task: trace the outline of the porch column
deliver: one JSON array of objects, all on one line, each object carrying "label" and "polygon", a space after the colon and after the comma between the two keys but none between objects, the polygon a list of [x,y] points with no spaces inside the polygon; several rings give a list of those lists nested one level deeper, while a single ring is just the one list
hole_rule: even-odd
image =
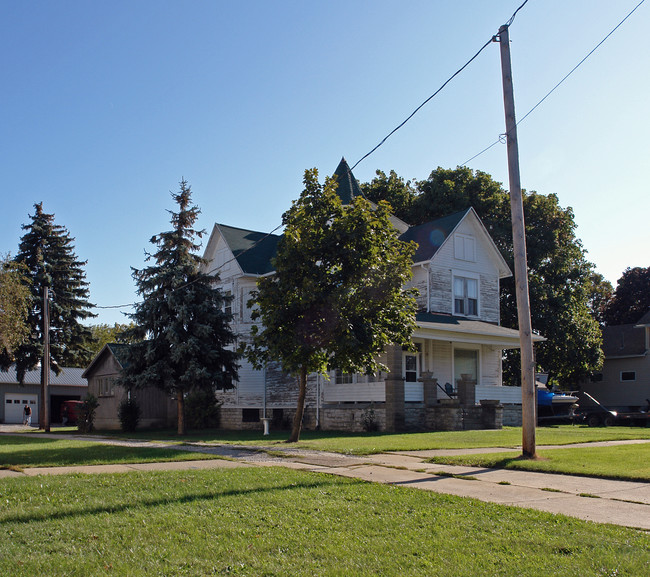
[{"label": "porch column", "polygon": [[389,372],[385,380],[385,394],[386,432],[399,432],[404,430],[405,424],[405,408],[404,379],[402,376],[402,351],[400,347],[392,345],[387,348],[387,365]]},{"label": "porch column", "polygon": [[459,400],[461,406],[475,406],[475,394],[476,380],[472,379],[472,375],[463,373],[457,383],[458,400]]},{"label": "porch column", "polygon": [[436,405],[438,397],[437,394],[438,389],[437,382],[437,378],[434,378],[432,372],[423,372],[418,380],[423,383],[424,407],[432,407]]}]

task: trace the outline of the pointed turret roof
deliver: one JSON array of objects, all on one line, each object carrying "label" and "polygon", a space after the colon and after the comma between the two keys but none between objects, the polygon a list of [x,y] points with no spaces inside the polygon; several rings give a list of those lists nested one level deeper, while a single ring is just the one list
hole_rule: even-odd
[{"label": "pointed turret roof", "polygon": [[353,199],[358,196],[364,197],[357,180],[352,173],[348,163],[343,156],[333,176],[335,176],[338,184],[337,193],[344,205],[352,204]]}]

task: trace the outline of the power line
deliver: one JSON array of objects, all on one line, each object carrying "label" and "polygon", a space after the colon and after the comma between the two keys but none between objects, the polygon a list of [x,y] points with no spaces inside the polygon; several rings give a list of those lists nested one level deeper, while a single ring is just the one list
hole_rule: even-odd
[{"label": "power line", "polygon": [[[646,0],[642,0],[601,40],[578,64],[577,64],[542,98],[514,125],[517,126],[521,123],[537,108],[567,79],[620,27]],[[497,140],[472,157],[461,164],[461,166],[467,165],[470,162],[500,142],[504,142],[503,137],[507,135],[502,133]]]},{"label": "power line", "polygon": [[[356,166],[373,153],[380,147],[397,131],[401,128],[423,107],[443,90],[447,85],[476,59],[486,47],[494,41],[495,37],[494,34],[464,65],[455,72],[431,95],[424,101],[402,122],[389,133],[371,150],[363,156],[352,166],[351,170],[355,170]],[[508,26],[513,22],[517,13],[524,7],[528,0],[525,0],[515,11],[508,22]]]}]

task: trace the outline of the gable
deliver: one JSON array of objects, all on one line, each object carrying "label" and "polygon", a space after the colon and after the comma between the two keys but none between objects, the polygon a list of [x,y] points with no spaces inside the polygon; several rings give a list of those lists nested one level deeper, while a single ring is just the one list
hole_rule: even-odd
[{"label": "gable", "polygon": [[[204,254],[204,258],[208,263],[207,267],[210,272],[229,273],[234,266],[244,274],[255,275],[263,275],[273,272],[272,260],[275,256],[280,236],[216,223]],[[232,276],[230,273],[225,276]]]}]

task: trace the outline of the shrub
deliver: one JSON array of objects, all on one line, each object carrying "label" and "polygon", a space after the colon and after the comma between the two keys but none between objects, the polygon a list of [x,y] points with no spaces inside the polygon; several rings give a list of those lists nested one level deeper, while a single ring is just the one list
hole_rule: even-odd
[{"label": "shrub", "polygon": [[371,405],[362,412],[361,419],[362,424],[364,431],[369,432],[375,432],[379,430],[379,425],[374,409],[373,405]]},{"label": "shrub", "polygon": [[121,428],[123,432],[134,432],[137,428],[140,420],[141,410],[135,398],[130,393],[120,404],[118,410],[118,415],[120,422]]},{"label": "shrub", "polygon": [[216,398],[213,391],[208,391],[200,389],[192,389],[187,396],[185,400],[185,418],[188,429],[218,428],[220,423],[220,408],[221,404]]},{"label": "shrub", "polygon": [[83,400],[78,410],[77,423],[78,430],[83,433],[89,433],[93,431],[94,427],[94,421],[95,411],[99,404],[97,399],[93,394],[88,394]]}]

